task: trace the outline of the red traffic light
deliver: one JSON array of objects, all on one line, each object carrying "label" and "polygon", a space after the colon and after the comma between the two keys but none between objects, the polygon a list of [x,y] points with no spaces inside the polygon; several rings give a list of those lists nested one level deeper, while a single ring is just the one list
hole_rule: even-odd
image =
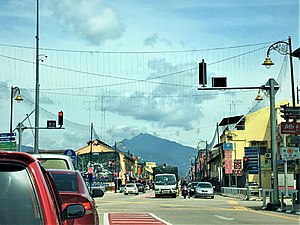
[{"label": "red traffic light", "polygon": [[58,125],[61,126],[63,125],[63,112],[61,111],[59,112],[58,113]]},{"label": "red traffic light", "polygon": [[249,158],[247,157],[243,157],[243,162],[248,162],[249,160]]}]

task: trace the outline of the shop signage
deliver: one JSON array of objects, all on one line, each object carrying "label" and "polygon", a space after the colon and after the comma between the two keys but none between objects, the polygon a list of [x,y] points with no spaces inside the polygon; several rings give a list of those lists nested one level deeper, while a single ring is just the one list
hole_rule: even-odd
[{"label": "shop signage", "polygon": [[279,129],[281,134],[295,134],[299,135],[300,133],[300,123],[294,122],[281,122],[280,125],[280,129]]}]

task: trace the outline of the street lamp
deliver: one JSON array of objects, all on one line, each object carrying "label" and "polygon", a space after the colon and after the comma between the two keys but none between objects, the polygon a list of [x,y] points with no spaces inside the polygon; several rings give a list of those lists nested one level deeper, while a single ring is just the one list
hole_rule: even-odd
[{"label": "street lamp", "polygon": [[276,50],[278,52],[283,55],[289,55],[290,61],[291,82],[292,98],[293,107],[295,107],[295,94],[294,81],[293,68],[293,64],[292,57],[295,56],[297,57],[297,55],[292,52],[292,49],[291,38],[289,35],[288,40],[289,41],[279,41],[274,43],[268,48],[267,52],[267,56],[265,60],[262,64],[263,65],[268,69],[274,64],[271,59],[270,57],[270,53],[272,50]]},{"label": "street lamp", "polygon": [[10,132],[11,134],[13,129],[12,128],[13,112],[13,99],[17,101],[18,102],[24,101],[23,100],[23,99],[21,95],[20,96],[20,91],[19,87],[11,87],[11,107],[10,122]]},{"label": "street lamp", "polygon": [[[270,97],[270,131],[271,141],[272,161],[273,181],[274,197],[273,195],[272,203],[273,207],[277,207],[279,205],[279,201],[278,180],[277,159],[277,155],[276,134],[276,128],[275,107],[275,95],[279,88],[278,83],[272,78],[270,78],[265,85],[261,86],[260,89],[265,90],[267,91]],[[257,98],[255,99],[259,101],[263,99],[260,97],[261,98],[256,97]]]}]

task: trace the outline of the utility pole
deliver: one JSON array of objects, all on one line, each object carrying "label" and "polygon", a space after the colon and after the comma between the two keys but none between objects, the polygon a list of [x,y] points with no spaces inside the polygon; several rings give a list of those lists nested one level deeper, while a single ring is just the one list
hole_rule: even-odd
[{"label": "utility pole", "polygon": [[36,84],[35,103],[35,127],[34,146],[34,152],[36,155],[39,151],[39,128],[38,130],[39,124],[39,0],[37,0],[37,4],[36,25],[36,67]]},{"label": "utility pole", "polygon": [[93,139],[91,138],[93,138],[92,134],[93,130],[93,123],[91,123],[91,131],[90,136],[91,134],[90,139],[90,162],[92,162],[92,151]]}]

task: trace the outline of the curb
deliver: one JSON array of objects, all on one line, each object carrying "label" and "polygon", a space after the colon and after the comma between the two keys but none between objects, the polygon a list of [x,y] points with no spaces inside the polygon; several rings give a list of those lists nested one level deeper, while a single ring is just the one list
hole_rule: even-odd
[{"label": "curb", "polygon": [[263,207],[260,209],[268,211],[274,211],[284,213],[291,214],[300,215],[300,212],[299,211],[295,211],[283,209],[279,209],[281,208],[274,210],[270,210],[266,208],[268,207]]}]

